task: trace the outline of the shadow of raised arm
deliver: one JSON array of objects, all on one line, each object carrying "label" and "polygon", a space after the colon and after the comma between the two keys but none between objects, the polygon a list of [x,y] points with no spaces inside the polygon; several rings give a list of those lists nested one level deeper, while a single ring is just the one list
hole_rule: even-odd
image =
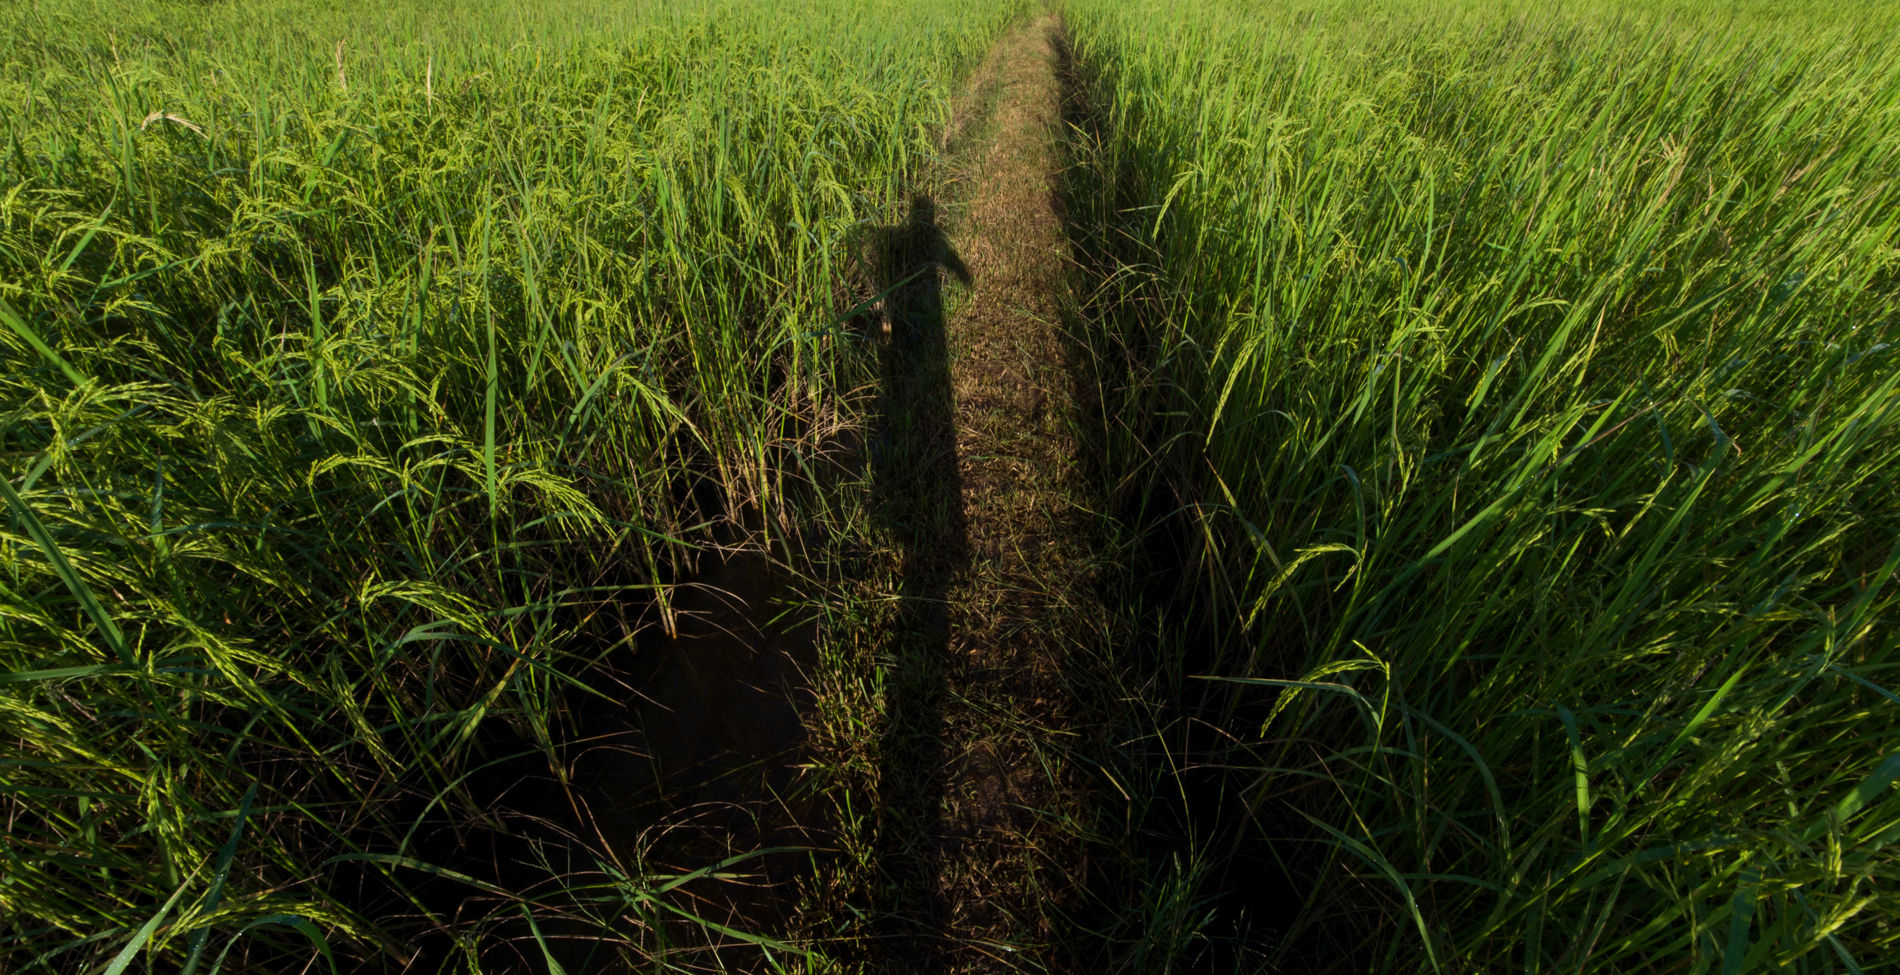
[{"label": "shadow of raised arm", "polygon": [[923,262],[933,263],[947,271],[966,286],[972,282],[971,273],[938,224],[935,204],[925,196],[913,196],[907,225],[919,246],[916,252]]}]

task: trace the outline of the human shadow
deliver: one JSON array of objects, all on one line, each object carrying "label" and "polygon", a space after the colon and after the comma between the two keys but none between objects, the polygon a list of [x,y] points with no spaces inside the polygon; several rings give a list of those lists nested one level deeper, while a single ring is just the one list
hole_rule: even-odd
[{"label": "human shadow", "polygon": [[953,614],[947,597],[968,564],[967,527],[958,468],[954,394],[945,337],[944,274],[968,284],[971,274],[938,226],[935,203],[921,195],[913,197],[905,222],[872,229],[863,240],[860,254],[869,284],[882,299],[862,326],[879,351],[881,380],[875,433],[868,450],[874,516],[896,543],[901,558],[898,604],[884,659],[885,721],[877,752],[879,790],[875,850],[879,881],[869,959],[874,970],[911,973],[940,971],[945,908],[939,889],[945,854],[941,837],[944,783],[943,702]]}]

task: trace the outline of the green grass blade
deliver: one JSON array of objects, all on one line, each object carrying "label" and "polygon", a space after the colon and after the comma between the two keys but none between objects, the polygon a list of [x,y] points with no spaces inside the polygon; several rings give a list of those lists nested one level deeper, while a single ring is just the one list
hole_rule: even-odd
[{"label": "green grass blade", "polygon": [[54,365],[76,386],[83,386],[86,380],[73,366],[51,349],[29,325],[4,300],[0,300],[0,318],[23,340],[49,362]]},{"label": "green grass blade", "polygon": [[120,664],[130,666],[134,664],[134,658],[123,634],[106,610],[75,570],[43,524],[25,501],[15,491],[5,478],[0,478],[0,491],[18,521],[46,556],[55,573],[91,619]]}]

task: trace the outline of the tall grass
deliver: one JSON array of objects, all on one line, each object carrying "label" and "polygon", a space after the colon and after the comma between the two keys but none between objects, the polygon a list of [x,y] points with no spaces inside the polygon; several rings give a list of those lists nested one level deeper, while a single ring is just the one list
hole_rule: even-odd
[{"label": "tall grass", "polygon": [[[477,967],[496,918],[583,916],[594,934],[638,945],[666,885],[583,835],[545,844],[498,876],[463,877],[445,860],[496,823],[475,781],[530,772],[560,780],[561,703],[584,669],[620,653],[717,520],[743,517],[795,536],[824,513],[798,474],[865,369],[832,334],[856,226],[888,215],[932,161],[952,85],[1018,5],[825,2],[233,4],[59,0],[0,11],[0,612],[3,968],[225,970],[402,965],[422,932],[448,932],[458,966]],[[457,916],[428,890],[444,885],[489,897],[487,909]]]},{"label": "tall grass", "polygon": [[1181,681],[1195,721],[1218,725],[1227,743],[1178,760],[1232,769],[1220,832],[1198,838],[1211,862],[1238,848],[1281,858],[1311,896],[1300,919],[1266,919],[1250,937],[1263,967],[1400,971],[1872,971],[1900,953],[1894,841],[1900,837],[1900,674],[1900,360],[1900,59],[1884,41],[1894,4],[1727,3],[1662,8],[1601,0],[1552,8],[1508,3],[1078,3],[1068,19],[1099,134],[1078,144],[1098,242],[1142,282],[1119,339],[1141,357],[1155,410],[1130,420],[1118,474],[1158,485],[1209,540],[1182,599],[1222,637],[1198,681]]}]

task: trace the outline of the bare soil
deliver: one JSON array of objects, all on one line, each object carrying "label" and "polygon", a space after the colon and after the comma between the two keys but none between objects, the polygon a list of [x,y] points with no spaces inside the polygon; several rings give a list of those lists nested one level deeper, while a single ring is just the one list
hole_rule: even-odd
[{"label": "bare soil", "polygon": [[[958,103],[947,141],[960,178],[948,207],[949,243],[968,284],[952,294],[944,334],[955,437],[954,474],[962,526],[961,569],[942,592],[948,615],[940,722],[942,745],[934,878],[939,954],[922,967],[945,973],[1060,969],[1083,870],[1076,825],[1083,816],[1085,785],[1071,760],[1086,718],[1073,690],[1072,645],[1104,614],[1088,572],[1088,517],[1074,505],[1078,447],[1071,429],[1070,377],[1061,325],[1070,256],[1058,205],[1061,91],[1056,70],[1060,22],[1048,15],[1009,35],[980,68]],[[920,971],[916,958],[884,966],[888,971]]]}]

